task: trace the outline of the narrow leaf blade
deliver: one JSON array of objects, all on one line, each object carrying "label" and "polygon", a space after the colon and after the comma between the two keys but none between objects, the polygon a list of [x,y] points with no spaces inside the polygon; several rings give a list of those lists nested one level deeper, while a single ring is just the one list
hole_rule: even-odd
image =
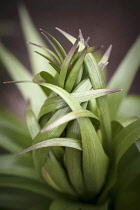
[{"label": "narrow leaf blade", "polygon": [[[114,88],[118,87],[123,89],[123,92],[122,92],[118,94],[109,96],[109,107],[111,115],[111,118],[114,119],[120,106],[123,99],[126,95],[131,85],[137,71],[140,64],[140,60],[138,54],[139,56],[140,50],[140,37],[138,37],[138,38],[130,49],[125,57],[119,66],[117,70],[114,74],[108,85],[109,88]],[[127,76],[127,80],[126,78]]]}]

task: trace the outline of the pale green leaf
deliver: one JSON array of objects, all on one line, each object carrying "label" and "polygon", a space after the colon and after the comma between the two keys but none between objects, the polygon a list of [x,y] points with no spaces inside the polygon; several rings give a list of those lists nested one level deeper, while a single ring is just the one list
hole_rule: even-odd
[{"label": "pale green leaf", "polygon": [[111,115],[111,118],[114,119],[121,104],[123,99],[126,95],[133,81],[137,71],[140,64],[139,54],[140,52],[140,38],[139,36],[133,45],[130,49],[125,57],[119,66],[117,70],[114,74],[108,85],[109,88],[122,88],[123,90],[121,93],[114,95],[109,96],[109,107]]},{"label": "pale green leaf", "polygon": [[26,110],[25,117],[26,115],[26,121],[30,134],[32,138],[33,140],[38,133],[39,133],[40,129],[40,127],[36,118],[33,111],[32,110],[30,105],[29,104]]},{"label": "pale green leaf", "polygon": [[101,70],[103,70],[106,66],[108,64],[108,60],[112,49],[112,45],[111,44],[105,53],[102,57],[99,63],[98,63]]},{"label": "pale green leaf", "polygon": [[39,178],[34,168],[33,164],[31,160],[31,157],[27,157],[26,155],[19,157],[18,157],[11,155],[1,155],[0,158],[0,163],[1,161],[0,168],[0,174],[3,175],[17,176],[22,177],[29,178],[35,180],[39,180]]},{"label": "pale green leaf", "polygon": [[26,128],[22,123],[16,124],[15,125],[12,121],[6,120],[6,118],[1,119],[0,117],[0,146],[11,152],[18,152],[23,149],[31,145],[31,139],[28,133]]},{"label": "pale green leaf", "polygon": [[[0,58],[2,63],[3,63],[12,79],[16,81],[21,80],[32,80],[32,77],[27,70],[17,59],[14,55],[12,55],[0,42],[0,49],[1,47],[0,54]],[[45,95],[39,87],[35,87],[34,85],[30,83],[26,83],[26,85],[21,83],[19,85],[18,83],[16,84],[21,93],[24,98],[25,99],[26,99],[30,98],[32,107],[36,116],[37,116],[41,107],[43,103],[46,98]],[[35,96],[38,95],[38,97]]]},{"label": "pale green leaf", "polygon": [[117,120],[126,118],[135,117],[139,117],[140,119],[140,97],[137,95],[129,95],[125,97],[122,102],[118,110],[118,112],[116,118]]},{"label": "pale green leaf", "polygon": [[[39,44],[45,46],[45,44],[41,37],[41,36],[37,30],[36,29],[25,7],[23,5],[19,7],[19,12],[20,20],[22,28],[26,42],[27,42],[31,41]],[[28,45],[27,44],[28,51],[30,58],[31,63],[33,72],[35,72],[35,74],[41,71],[46,71],[50,72],[52,69],[52,68],[47,61],[38,56],[34,53],[32,48]]]}]

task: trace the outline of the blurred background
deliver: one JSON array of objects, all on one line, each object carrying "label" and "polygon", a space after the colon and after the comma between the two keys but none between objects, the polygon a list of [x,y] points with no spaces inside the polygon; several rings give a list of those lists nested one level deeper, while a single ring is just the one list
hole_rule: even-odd
[{"label": "blurred background", "polygon": [[[71,45],[60,33],[55,30],[56,26],[77,37],[78,33],[78,29],[81,29],[85,37],[90,36],[90,40],[89,44],[92,46],[98,45],[96,46],[105,45],[101,52],[104,52],[111,43],[113,47],[108,66],[108,79],[109,79],[139,34],[140,24],[140,2],[137,0],[123,0],[112,1],[108,0],[104,1],[98,0],[85,0],[87,1],[79,0],[27,0],[23,1],[13,0],[2,0],[0,7],[0,38],[6,47],[11,50],[26,67],[30,70],[30,66],[23,36],[20,25],[18,13],[18,5],[22,2],[26,7],[35,25],[38,29],[43,28],[56,37],[68,51]],[[12,112],[16,113],[21,117],[23,117],[23,111],[25,107],[25,103],[14,85],[3,85],[2,82],[10,79],[0,61],[0,76],[1,74],[0,83],[1,93],[0,99],[3,104],[9,108]],[[140,70],[136,76],[131,89],[131,93],[136,94],[140,93]]]}]

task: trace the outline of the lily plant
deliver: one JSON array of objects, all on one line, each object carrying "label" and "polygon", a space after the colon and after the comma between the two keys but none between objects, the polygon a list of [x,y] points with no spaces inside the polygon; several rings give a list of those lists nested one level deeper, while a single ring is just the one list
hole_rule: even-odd
[{"label": "lily plant", "polygon": [[140,134],[140,97],[137,95],[127,95],[136,73],[139,66],[140,38],[137,39],[121,63],[108,84],[105,81],[105,71],[111,51],[111,44],[105,53],[102,57],[96,54],[98,48],[89,46],[89,37],[85,40],[80,29],[77,39],[58,28],[55,28],[68,39],[73,44],[68,54],[57,39],[41,28],[41,32],[55,51],[48,49],[48,48],[35,28],[25,8],[21,7],[19,11],[22,27],[27,45],[32,68],[32,73],[29,72],[1,42],[0,47],[0,57],[1,61],[5,66],[13,81],[5,82],[6,83],[15,83],[25,100],[27,105],[25,113],[25,117],[26,123],[11,114],[11,113],[1,106],[0,125],[0,146],[11,153],[0,155],[0,207],[4,209],[61,210],[130,210],[135,210],[139,209],[140,203],[140,156],[139,152],[140,146],[139,142]]}]

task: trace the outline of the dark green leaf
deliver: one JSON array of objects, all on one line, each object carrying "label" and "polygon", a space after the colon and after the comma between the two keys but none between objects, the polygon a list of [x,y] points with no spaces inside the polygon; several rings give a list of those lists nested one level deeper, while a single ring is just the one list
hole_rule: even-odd
[{"label": "dark green leaf", "polygon": [[52,59],[45,55],[39,52],[35,51],[34,52],[40,55],[46,59],[51,63],[52,66],[53,64],[54,69],[58,71],[56,72],[60,72],[60,70],[57,63]]},{"label": "dark green leaf", "polygon": [[113,148],[115,149],[113,149],[116,161],[116,163],[118,163],[123,155],[127,150],[134,142],[140,138],[140,120],[138,120],[130,124],[121,130],[118,134],[114,139]]},{"label": "dark green leaf", "polygon": [[30,192],[25,190],[16,189],[8,188],[2,188],[1,186],[0,193],[0,209],[3,210],[24,210],[26,209],[35,210],[39,209],[44,210],[48,210],[48,205],[50,204],[50,200],[48,199],[44,196],[39,195],[35,193]]},{"label": "dark green leaf", "polygon": [[77,76],[80,70],[82,65],[87,51],[87,46],[83,51],[80,57],[77,61],[76,63],[71,70],[66,80],[65,89],[66,91],[71,92],[72,89],[74,85],[77,78]]},{"label": "dark green leaf", "polygon": [[[66,52],[65,51],[58,41],[50,34],[42,29],[39,29],[43,32],[42,33],[48,41],[52,46],[58,55],[60,59],[61,62],[63,62],[63,61],[66,56]],[[55,44],[48,38],[50,37],[55,43]]]},{"label": "dark green leaf", "polygon": [[1,176],[0,179],[0,187],[4,187],[13,188],[22,189],[39,194],[40,195],[50,198],[58,198],[62,196],[63,195],[59,194],[51,189],[47,184],[38,182],[34,180],[21,177],[11,176]]},{"label": "dark green leaf", "polygon": [[75,202],[66,201],[62,200],[57,200],[53,202],[50,208],[50,210],[63,210],[61,209],[66,210],[107,210],[107,206],[106,204],[103,206],[95,206],[92,204],[86,204]]},{"label": "dark green leaf", "polygon": [[67,74],[68,69],[71,61],[77,48],[79,40],[79,37],[75,42],[68,54],[65,59],[61,67],[61,69],[59,79],[59,86],[63,88],[64,86],[65,81]]}]

